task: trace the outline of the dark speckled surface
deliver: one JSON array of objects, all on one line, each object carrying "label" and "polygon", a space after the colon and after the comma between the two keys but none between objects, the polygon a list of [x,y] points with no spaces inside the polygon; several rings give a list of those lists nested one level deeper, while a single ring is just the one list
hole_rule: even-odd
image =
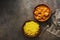
[{"label": "dark speckled surface", "polygon": [[[28,20],[32,20],[30,19],[34,20],[33,15],[33,11],[34,7],[38,5],[39,4],[43,4],[41,3],[46,4],[52,9],[53,12],[56,8],[59,8],[60,6],[59,7],[60,1],[59,0],[55,1],[57,0],[0,0],[0,40],[60,40],[59,38],[53,35],[46,31],[44,33],[42,36],[39,36],[35,38],[31,39],[24,37],[23,32],[22,34],[22,29],[21,29],[24,22]],[[46,27],[42,27],[42,29],[44,28]],[[45,24],[44,23],[44,25],[45,25]]]}]

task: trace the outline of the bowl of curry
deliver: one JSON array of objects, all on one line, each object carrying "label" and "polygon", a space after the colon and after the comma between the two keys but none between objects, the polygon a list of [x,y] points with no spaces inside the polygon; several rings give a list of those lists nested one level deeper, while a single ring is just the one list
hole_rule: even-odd
[{"label": "bowl of curry", "polygon": [[37,5],[34,9],[33,14],[35,19],[41,22],[47,21],[50,17],[51,15],[51,10],[48,6],[44,4],[39,4],[41,5]]}]

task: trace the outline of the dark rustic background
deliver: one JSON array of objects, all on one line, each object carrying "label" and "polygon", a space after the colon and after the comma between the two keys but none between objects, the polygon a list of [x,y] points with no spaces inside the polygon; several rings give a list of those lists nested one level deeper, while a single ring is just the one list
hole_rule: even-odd
[{"label": "dark rustic background", "polygon": [[31,39],[25,37],[23,34],[21,28],[22,30],[22,26],[24,22],[31,19],[34,20],[33,15],[33,11],[34,7],[38,5],[44,3],[42,4],[46,4],[52,9],[52,13],[55,9],[60,8],[60,0],[0,0],[0,40],[60,40],[59,38],[47,32],[46,32],[40,37],[35,38]]}]

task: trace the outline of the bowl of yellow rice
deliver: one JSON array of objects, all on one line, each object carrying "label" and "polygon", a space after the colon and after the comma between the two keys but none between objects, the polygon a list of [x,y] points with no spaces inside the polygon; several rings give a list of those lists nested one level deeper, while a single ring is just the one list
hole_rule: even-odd
[{"label": "bowl of yellow rice", "polygon": [[22,31],[23,29],[23,34],[27,37],[34,37],[38,36],[39,32],[40,34],[40,29],[41,29],[39,24],[35,21],[31,20],[27,21],[23,24]]}]

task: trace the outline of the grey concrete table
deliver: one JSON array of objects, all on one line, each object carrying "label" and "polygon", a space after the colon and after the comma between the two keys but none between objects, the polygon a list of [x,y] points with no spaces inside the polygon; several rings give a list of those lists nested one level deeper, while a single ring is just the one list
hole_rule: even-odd
[{"label": "grey concrete table", "polygon": [[[59,38],[45,31],[43,35],[36,38],[31,39],[24,37],[23,33],[22,32],[22,26],[24,23],[26,21],[31,19],[34,20],[33,15],[33,11],[34,7],[40,4],[46,4],[52,9],[52,13],[56,8],[60,8],[59,3],[60,5],[60,1],[58,0],[0,0],[0,40],[59,40]],[[44,28],[46,27],[42,27],[42,29]],[[44,25],[45,25],[45,24],[44,23]]]}]

